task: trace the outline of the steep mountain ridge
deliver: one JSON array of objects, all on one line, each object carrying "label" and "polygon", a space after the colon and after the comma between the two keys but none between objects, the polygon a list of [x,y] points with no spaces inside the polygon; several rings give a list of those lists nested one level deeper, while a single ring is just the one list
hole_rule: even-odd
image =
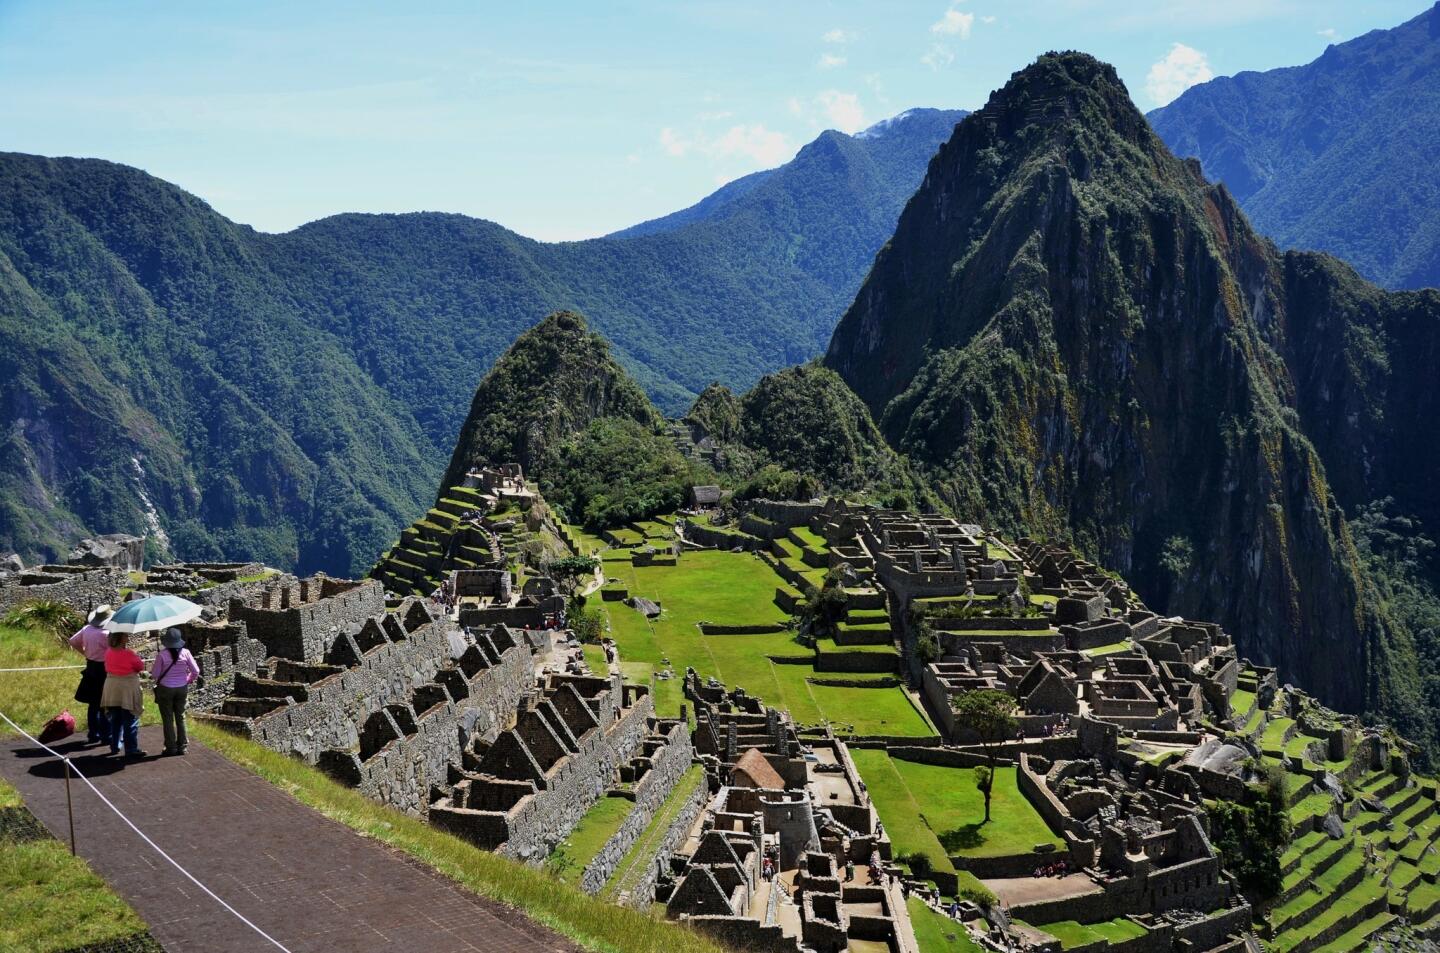
[{"label": "steep mountain ridge", "polygon": [[679,413],[712,379],[738,386],[818,352],[948,125],[939,112],[862,140],[829,132],[742,195],[726,200],[724,218],[703,215],[640,236],[558,244],[534,242],[487,221],[441,214],[335,216],[277,236],[229,222],[194,196],[139,171],[108,162],[0,154],[0,344],[4,349],[0,404],[12,422],[0,446],[0,551],[17,550],[28,559],[56,556],[84,532],[162,532],[176,554],[192,558],[257,558],[282,567],[350,574],[363,571],[399,529],[425,509],[479,378],[499,353],[542,314],[582,307],[616,344],[617,356],[667,409]]},{"label": "steep mountain ridge", "polygon": [[1226,184],[1257,228],[1284,246],[1328,250],[1356,267],[1363,276],[1391,288],[1440,286],[1440,180],[1435,159],[1440,152],[1440,3],[1396,28],[1371,32],[1328,48],[1308,65],[1258,72],[1244,72],[1194,86],[1171,103],[1148,114],[1154,129],[1177,155],[1198,157],[1208,177]]},{"label": "steep mountain ridge", "polygon": [[[1224,621],[1247,652],[1340,707],[1385,709],[1428,738],[1434,726],[1418,702],[1413,642],[1386,628],[1322,458],[1306,433],[1331,426],[1344,396],[1297,406],[1297,378],[1316,393],[1307,373],[1324,374],[1313,330],[1326,322],[1312,312],[1325,292],[1310,274],[1317,269],[1330,276],[1331,288],[1377,304],[1370,317],[1408,307],[1421,324],[1440,318],[1428,298],[1385,295],[1324,255],[1281,253],[1252,229],[1225,188],[1206,183],[1197,164],[1173,158],[1135,108],[1113,69],[1082,54],[1048,54],[1015,76],[943,146],[833,338],[825,359],[867,402],[893,446],[917,461],[958,514],[974,513],[1023,530],[1065,533],[1131,580],[1148,601],[1169,611]],[[1364,324],[1359,307],[1336,333],[1345,337]],[[1327,449],[1346,439],[1343,431],[1321,439]],[[1291,367],[1308,355],[1312,366],[1302,373]]]}]

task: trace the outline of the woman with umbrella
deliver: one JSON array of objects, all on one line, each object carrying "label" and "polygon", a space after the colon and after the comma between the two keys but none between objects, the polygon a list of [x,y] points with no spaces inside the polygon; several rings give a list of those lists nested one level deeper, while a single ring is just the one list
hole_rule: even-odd
[{"label": "woman with umbrella", "polygon": [[200,606],[175,596],[157,596],[130,601],[111,616],[105,627],[109,632],[109,650],[105,656],[106,679],[100,702],[106,710],[112,726],[111,753],[118,754],[123,743],[127,758],[136,759],[146,756],[138,741],[139,720],[143,707],[143,694],[140,684],[140,675],[145,666],[140,656],[128,647],[129,635],[177,626],[197,618],[202,611]]}]

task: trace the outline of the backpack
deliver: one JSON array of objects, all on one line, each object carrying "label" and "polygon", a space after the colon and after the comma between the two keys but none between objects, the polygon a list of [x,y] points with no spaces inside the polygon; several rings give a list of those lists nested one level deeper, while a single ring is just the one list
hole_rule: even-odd
[{"label": "backpack", "polygon": [[62,739],[74,733],[76,723],[73,715],[66,709],[56,716],[48,720],[42,728],[38,737],[39,741],[45,745]]}]

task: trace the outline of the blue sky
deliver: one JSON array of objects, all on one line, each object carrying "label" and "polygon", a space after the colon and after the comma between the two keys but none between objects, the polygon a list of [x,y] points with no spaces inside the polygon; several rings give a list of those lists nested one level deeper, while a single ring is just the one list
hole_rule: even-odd
[{"label": "blue sky", "polygon": [[1430,7],[1426,0],[1204,0],[1040,0],[678,2],[328,3],[0,0],[0,150],[99,157],[135,165],[196,193],[232,219],[277,232],[335,212],[441,210],[488,218],[535,238],[561,240],[597,235],[686,206],[738,175],[781,163],[825,127],[852,131],[910,107],[975,108],[1014,71],[1048,49],[1081,49],[1114,63],[1142,110],[1209,76],[1309,62],[1330,43],[1399,24]]}]

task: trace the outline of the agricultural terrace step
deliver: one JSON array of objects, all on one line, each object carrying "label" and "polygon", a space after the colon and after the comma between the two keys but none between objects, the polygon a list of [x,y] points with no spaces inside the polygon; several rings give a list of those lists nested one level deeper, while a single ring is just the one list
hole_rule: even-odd
[{"label": "agricultural terrace step", "polygon": [[1288,874],[1299,866],[1307,855],[1319,849],[1332,842],[1326,833],[1322,830],[1312,830],[1295,839],[1287,848],[1281,857],[1281,870],[1282,876]]},{"label": "agricultural terrace step", "polygon": [[1285,938],[1280,947],[1292,953],[1310,953],[1315,950],[1332,948],[1333,944],[1320,939],[1321,934],[1332,929],[1347,931],[1373,917],[1386,912],[1387,896],[1386,888],[1378,884],[1362,883],[1343,903],[1338,896],[1333,898],[1335,902],[1326,904],[1324,911],[1311,922],[1306,929]]},{"label": "agricultural terrace step", "polygon": [[1315,888],[1275,908],[1272,912],[1277,938],[1280,933],[1296,931],[1322,915],[1327,909],[1331,909],[1339,895],[1350,892],[1364,881],[1366,873],[1363,855],[1360,851],[1345,851],[1339,862],[1333,864],[1323,872],[1309,879],[1306,883]]},{"label": "agricultural terrace step", "polygon": [[1331,944],[1334,949],[1346,953],[1368,949],[1371,937],[1389,928],[1397,918],[1394,914],[1384,912],[1370,918],[1335,939]]},{"label": "agricultural terrace step", "polygon": [[1329,840],[1327,834],[1327,843],[1305,856],[1307,862],[1285,876],[1281,892],[1272,903],[1271,909],[1279,908],[1311,888],[1312,880],[1338,863],[1355,848],[1352,839]]}]

